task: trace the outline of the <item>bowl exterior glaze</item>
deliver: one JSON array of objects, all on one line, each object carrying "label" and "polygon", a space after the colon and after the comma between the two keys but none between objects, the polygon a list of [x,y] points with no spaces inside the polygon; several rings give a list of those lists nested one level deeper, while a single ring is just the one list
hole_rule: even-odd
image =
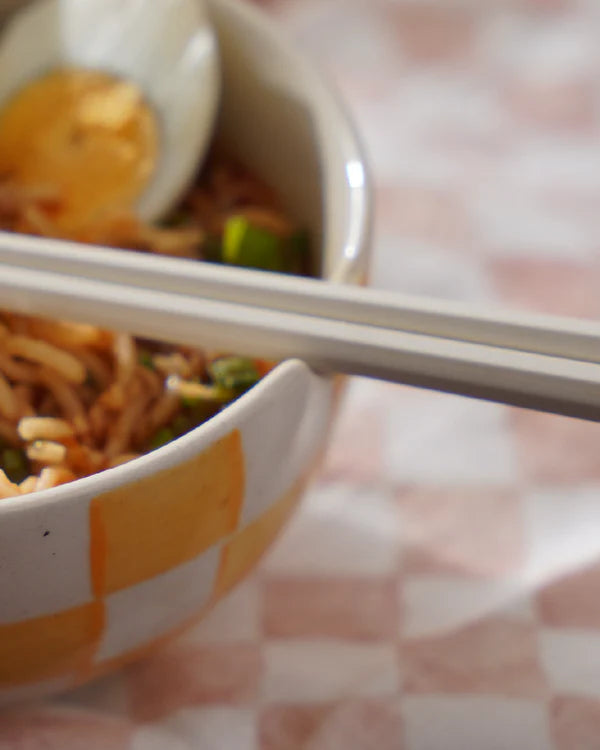
[{"label": "bowl exterior glaze", "polygon": [[[164,447],[125,465],[64,486],[0,503],[0,704],[37,698],[72,687],[132,661],[199,619],[251,570],[290,517],[323,450],[335,408],[340,380],[317,376],[304,363],[294,360],[282,363],[248,393],[209,422]],[[227,145],[279,189],[289,211],[310,228],[326,251],[319,258],[324,277],[354,283],[362,281],[368,266],[370,194],[361,150],[347,118],[317,74],[259,12],[236,0],[212,0],[210,6],[222,49],[225,94],[219,128]],[[249,106],[248,95],[261,96],[263,105],[247,118],[243,137],[239,139],[239,113]],[[281,111],[296,113],[286,131],[281,132]],[[276,146],[271,139],[274,131],[281,133]]]},{"label": "bowl exterior glaze", "polygon": [[294,509],[310,469],[319,456],[330,418],[332,383],[313,374],[302,362],[290,360],[276,369],[257,386],[257,399],[240,400],[208,424],[129,466],[128,476],[115,472],[110,483],[86,480],[71,484],[69,492],[48,502],[27,502],[26,496],[0,517],[0,589],[2,596],[0,635],[0,681],[2,701],[27,698],[68,687],[123,664],[201,615],[242,579],[268,547]]}]

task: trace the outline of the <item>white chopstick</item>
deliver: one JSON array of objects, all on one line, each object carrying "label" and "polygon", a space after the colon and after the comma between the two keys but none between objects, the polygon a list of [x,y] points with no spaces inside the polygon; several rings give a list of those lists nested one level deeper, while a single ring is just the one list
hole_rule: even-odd
[{"label": "white chopstick", "polygon": [[600,421],[600,364],[468,342],[316,316],[133,286],[50,271],[7,265],[0,266],[0,306],[18,312],[80,321],[108,328],[126,330],[138,336],[274,359],[297,357],[303,359],[317,371],[336,372],[373,377],[582,418]]},{"label": "white chopstick", "polygon": [[600,363],[600,322],[479,308],[459,303],[306,279],[152,255],[31,237],[0,232],[0,263],[69,274],[90,279],[121,283],[136,287],[262,307],[274,310],[323,316],[335,320],[365,324],[462,341],[515,349],[527,352]]}]

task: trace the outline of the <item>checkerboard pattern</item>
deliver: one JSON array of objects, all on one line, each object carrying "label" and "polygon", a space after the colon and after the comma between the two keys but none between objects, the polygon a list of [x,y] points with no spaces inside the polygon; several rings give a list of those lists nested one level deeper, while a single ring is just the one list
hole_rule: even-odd
[{"label": "checkerboard pattern", "polygon": [[[7,750],[28,747],[118,750],[546,750],[597,750],[600,746],[600,426],[359,379],[352,383],[323,470],[289,529],[255,576],[234,590],[203,623],[148,660],[48,704],[11,713],[0,718],[0,747]],[[505,303],[517,308],[596,317],[600,316],[600,96],[600,4],[592,0],[262,0],[263,4],[330,73],[344,92],[366,139],[377,183],[377,237],[372,281],[377,286],[468,301]]]}]

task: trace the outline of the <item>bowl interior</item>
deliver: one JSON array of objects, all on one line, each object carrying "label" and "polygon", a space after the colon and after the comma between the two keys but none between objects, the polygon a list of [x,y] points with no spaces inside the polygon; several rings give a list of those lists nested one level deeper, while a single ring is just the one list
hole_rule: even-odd
[{"label": "bowl interior", "polygon": [[344,111],[320,76],[281,31],[252,6],[235,0],[210,0],[209,6],[219,39],[223,79],[223,93],[217,133],[224,146],[276,189],[290,215],[311,232],[312,271],[326,278],[355,283],[365,271],[367,262],[370,206],[368,180],[361,147]]}]

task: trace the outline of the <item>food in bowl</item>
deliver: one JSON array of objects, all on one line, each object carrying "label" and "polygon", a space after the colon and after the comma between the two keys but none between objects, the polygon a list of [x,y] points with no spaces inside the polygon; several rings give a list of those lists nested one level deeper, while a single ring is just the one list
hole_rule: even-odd
[{"label": "food in bowl", "polygon": [[124,333],[115,334],[85,325],[0,313],[0,499],[45,489],[122,464],[171,441],[204,422],[255,384],[271,368],[268,362],[246,358],[206,353],[198,349],[166,346],[136,339]]},{"label": "food in bowl", "polygon": [[[147,112],[133,107],[131,93],[109,77],[87,71],[63,71],[34,82],[0,114],[0,221],[0,230],[105,245],[138,251],[293,273],[308,272],[307,238],[281,208],[276,194],[246,169],[215,150],[196,181],[175,210],[159,226],[143,223],[129,204],[134,191],[116,189],[126,171],[117,145],[124,145],[148,129]],[[210,418],[255,384],[272,367],[267,362],[185,347],[167,346],[64,321],[54,322],[0,312],[0,499],[42,490],[125,463],[174,439]],[[64,118],[69,129],[78,126],[77,106],[83,101],[85,114],[109,122],[108,145],[98,134],[97,122],[92,119],[90,146],[85,147],[85,128],[74,143],[63,138],[62,120],[56,116],[50,139],[57,149],[47,154],[44,130],[26,127],[32,117],[38,123],[39,109],[47,110],[50,98],[63,98]],[[100,171],[106,176],[99,190],[86,189],[86,175],[98,176],[98,154],[109,165]],[[132,188],[142,184],[139,174],[143,161],[132,161]],[[41,155],[34,165],[27,145],[33,141]],[[135,122],[119,121],[119,107]],[[114,129],[122,138],[113,144]],[[152,150],[144,140],[144,155]],[[120,179],[110,181],[111,169]]]}]

